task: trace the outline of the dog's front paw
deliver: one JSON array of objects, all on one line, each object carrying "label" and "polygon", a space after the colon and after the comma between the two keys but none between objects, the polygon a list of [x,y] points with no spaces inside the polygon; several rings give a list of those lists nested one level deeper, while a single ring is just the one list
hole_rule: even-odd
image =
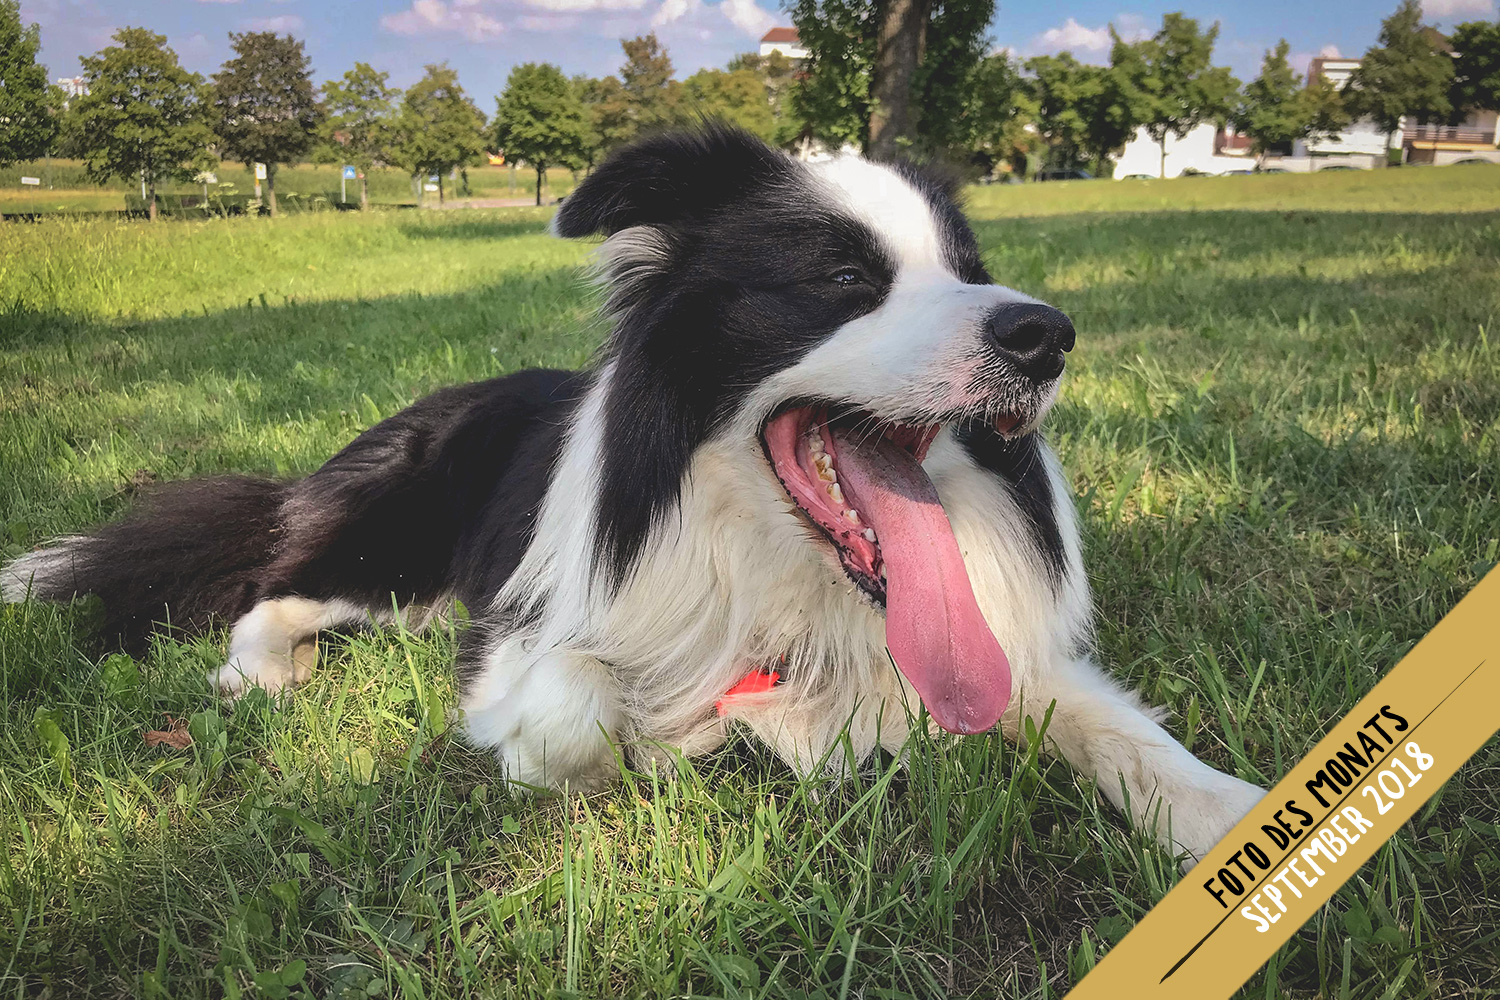
[{"label": "dog's front paw", "polygon": [[317,657],[317,641],[310,639],[298,645],[290,656],[264,651],[232,653],[225,665],[208,672],[208,680],[215,690],[230,700],[237,699],[251,687],[259,687],[271,695],[287,687],[303,684],[309,680]]},{"label": "dog's front paw", "polygon": [[1267,794],[1264,789],[1210,768],[1207,778],[1191,794],[1173,803],[1171,834],[1174,848],[1187,853],[1180,866],[1185,874],[1211,852],[1214,847]]}]

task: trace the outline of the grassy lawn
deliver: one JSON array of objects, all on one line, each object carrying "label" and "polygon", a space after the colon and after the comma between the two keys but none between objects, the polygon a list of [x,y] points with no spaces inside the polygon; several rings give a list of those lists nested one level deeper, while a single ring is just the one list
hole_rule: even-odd
[{"label": "grassy lawn", "polygon": [[[202,674],[223,657],[222,639],[161,643],[140,663],[93,647],[88,604],[0,608],[0,991],[12,996],[501,997],[1058,997],[1179,878],[1171,859],[1125,826],[1068,767],[985,738],[918,748],[908,769],[878,768],[843,787],[808,787],[752,744],[589,798],[519,799],[503,789],[493,763],[450,738],[452,634],[387,631],[329,639],[311,685],[276,703],[254,694],[231,708],[214,701]],[[1051,433],[1078,485],[1103,663],[1175,714],[1167,726],[1199,755],[1252,781],[1273,782],[1500,558],[1500,185],[1481,167],[975,190],[971,208],[996,278],[1069,310],[1081,334]],[[141,483],[230,470],[294,476],[309,471],[361,429],[435,387],[537,364],[581,365],[603,334],[576,271],[586,249],[547,238],[542,211],[297,216],[163,225],[58,220],[0,227],[0,546],[5,556],[119,513]],[[1500,748],[1492,741],[1246,989],[1245,997],[1491,997],[1500,972]],[[188,721],[190,749],[145,746],[170,717]]]}]

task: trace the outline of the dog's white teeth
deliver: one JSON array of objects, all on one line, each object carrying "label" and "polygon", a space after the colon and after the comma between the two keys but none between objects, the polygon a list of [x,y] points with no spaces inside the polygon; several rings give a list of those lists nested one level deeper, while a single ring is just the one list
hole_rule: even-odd
[{"label": "dog's white teeth", "polygon": [[857,525],[861,523],[857,510],[852,509],[843,510],[843,516],[853,524]]},{"label": "dog's white teeth", "polygon": [[887,572],[886,567],[884,563],[882,563],[879,570],[879,574],[882,581],[887,581]]},{"label": "dog's white teeth", "polygon": [[832,481],[826,489],[830,497],[835,503],[840,504],[844,503],[844,496],[841,487],[836,481]]},{"label": "dog's white teeth", "polygon": [[865,539],[874,544],[877,540],[876,533],[873,528],[866,528],[863,534]]},{"label": "dog's white teeth", "polygon": [[824,452],[825,444],[821,436],[815,430],[807,436],[807,439],[810,451],[816,455]]}]

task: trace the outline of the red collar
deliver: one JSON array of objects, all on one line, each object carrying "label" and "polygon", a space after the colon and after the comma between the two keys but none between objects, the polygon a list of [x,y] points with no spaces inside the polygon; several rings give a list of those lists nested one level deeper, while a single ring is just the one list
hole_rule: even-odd
[{"label": "red collar", "polygon": [[727,715],[727,701],[741,695],[760,694],[771,690],[781,681],[781,673],[776,670],[755,669],[728,690],[716,703],[716,709],[720,717]]}]

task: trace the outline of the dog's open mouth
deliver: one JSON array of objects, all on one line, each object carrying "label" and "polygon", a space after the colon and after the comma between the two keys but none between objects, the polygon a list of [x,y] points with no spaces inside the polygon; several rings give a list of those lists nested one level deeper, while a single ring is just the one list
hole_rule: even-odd
[{"label": "dog's open mouth", "polygon": [[1008,661],[980,612],[949,519],[921,462],[941,427],[893,424],[859,413],[831,417],[826,406],[801,406],[776,413],[762,429],[763,443],[779,480],[799,510],[831,544],[847,574],[886,614],[886,640],[890,654],[940,726],[955,733],[978,733],[993,727],[1009,700],[1011,683]]}]

